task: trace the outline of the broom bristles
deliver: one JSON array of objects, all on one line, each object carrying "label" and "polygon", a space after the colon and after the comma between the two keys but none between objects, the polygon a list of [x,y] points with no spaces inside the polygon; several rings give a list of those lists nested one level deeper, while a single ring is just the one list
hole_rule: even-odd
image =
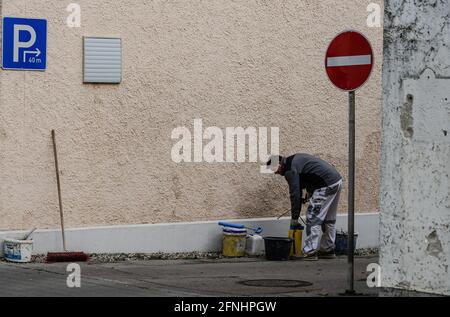
[{"label": "broom bristles", "polygon": [[46,258],[46,262],[48,263],[61,262],[86,262],[89,258],[89,256],[83,252],[55,252],[51,253],[48,253]]}]

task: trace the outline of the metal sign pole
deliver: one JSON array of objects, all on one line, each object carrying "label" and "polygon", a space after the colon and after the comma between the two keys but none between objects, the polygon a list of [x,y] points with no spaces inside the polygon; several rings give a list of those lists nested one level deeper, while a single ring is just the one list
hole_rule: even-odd
[{"label": "metal sign pole", "polygon": [[364,35],[356,31],[349,30],[338,34],[329,44],[325,57],[325,69],[330,80],[337,88],[347,91],[349,96],[349,131],[348,154],[348,256],[348,287],[343,295],[360,295],[355,293],[354,284],[354,274],[355,226],[355,130],[355,91],[365,83],[369,78],[374,64],[373,51],[370,43]]},{"label": "metal sign pole", "polygon": [[349,162],[348,171],[348,289],[346,290],[346,294],[351,295],[355,294],[354,285],[354,215],[354,192],[355,170],[355,91],[349,91],[349,147],[348,158]]}]

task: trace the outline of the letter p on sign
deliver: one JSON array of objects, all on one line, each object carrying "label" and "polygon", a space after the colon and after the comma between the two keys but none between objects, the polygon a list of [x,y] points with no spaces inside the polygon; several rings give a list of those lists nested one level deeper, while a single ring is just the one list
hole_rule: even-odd
[{"label": "letter p on sign", "polygon": [[[35,44],[36,40],[36,33],[34,29],[30,26],[29,25],[25,25],[15,24],[14,27],[14,35],[13,48],[14,52],[13,61],[16,63],[20,62],[19,61],[19,49],[24,48],[29,48],[33,46]],[[28,41],[22,42],[20,40],[20,32],[22,31],[29,32],[30,38]]]},{"label": "letter p on sign", "polygon": [[46,70],[47,27],[47,21],[42,19],[32,19],[5,17],[3,20],[3,69],[28,70]]}]

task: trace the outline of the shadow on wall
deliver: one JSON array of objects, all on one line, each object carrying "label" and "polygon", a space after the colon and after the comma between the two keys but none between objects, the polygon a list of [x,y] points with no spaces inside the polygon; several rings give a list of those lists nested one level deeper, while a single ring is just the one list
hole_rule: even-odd
[{"label": "shadow on wall", "polygon": [[265,175],[261,174],[261,176],[253,190],[248,188],[243,188],[241,194],[239,195],[240,199],[237,204],[236,209],[236,213],[239,218],[250,218],[273,217],[277,217],[284,212],[288,211],[290,208],[289,193],[287,184],[283,177],[269,174]]},{"label": "shadow on wall", "polygon": [[[290,206],[289,193],[287,183],[284,178],[277,175],[266,175],[259,178],[254,189],[243,188],[239,196],[240,198],[236,210],[237,215],[242,218],[263,217],[277,217],[284,212],[290,210]],[[377,131],[369,134],[364,143],[364,148],[361,155],[356,162],[356,182],[355,186],[356,196],[356,208],[357,212],[374,212],[379,210],[379,164],[380,156],[379,152],[381,132]],[[339,212],[346,212],[347,208],[347,157],[335,157],[329,154],[315,153],[313,155],[320,157],[336,167],[343,177],[345,182],[339,206]],[[302,215],[306,211],[306,206],[302,206]],[[363,171],[360,166],[365,166]]]},{"label": "shadow on wall", "polygon": [[[368,135],[364,142],[364,148],[359,157],[357,157],[355,165],[356,172],[355,187],[355,204],[356,212],[379,212],[379,186],[380,182],[379,178],[380,158],[380,154],[379,150],[381,142],[381,131],[376,131]],[[331,155],[323,154],[315,154],[335,166],[343,177],[344,183],[339,205],[339,212],[344,213],[347,211],[347,205],[348,185],[347,181],[348,175],[347,157],[335,157]]]},{"label": "shadow on wall", "polygon": [[381,131],[377,131],[368,135],[364,143],[364,148],[361,157],[356,162],[356,177],[357,181],[355,189],[357,197],[356,206],[356,210],[359,212],[378,212],[379,208],[380,172],[380,162],[381,154],[379,150],[381,146]]}]

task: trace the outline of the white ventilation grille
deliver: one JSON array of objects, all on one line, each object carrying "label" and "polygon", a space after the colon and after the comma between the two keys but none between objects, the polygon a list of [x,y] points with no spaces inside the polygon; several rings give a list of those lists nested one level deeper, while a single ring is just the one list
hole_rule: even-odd
[{"label": "white ventilation grille", "polygon": [[122,79],[122,46],[121,39],[117,38],[104,38],[84,37],[84,83],[120,83]]}]

